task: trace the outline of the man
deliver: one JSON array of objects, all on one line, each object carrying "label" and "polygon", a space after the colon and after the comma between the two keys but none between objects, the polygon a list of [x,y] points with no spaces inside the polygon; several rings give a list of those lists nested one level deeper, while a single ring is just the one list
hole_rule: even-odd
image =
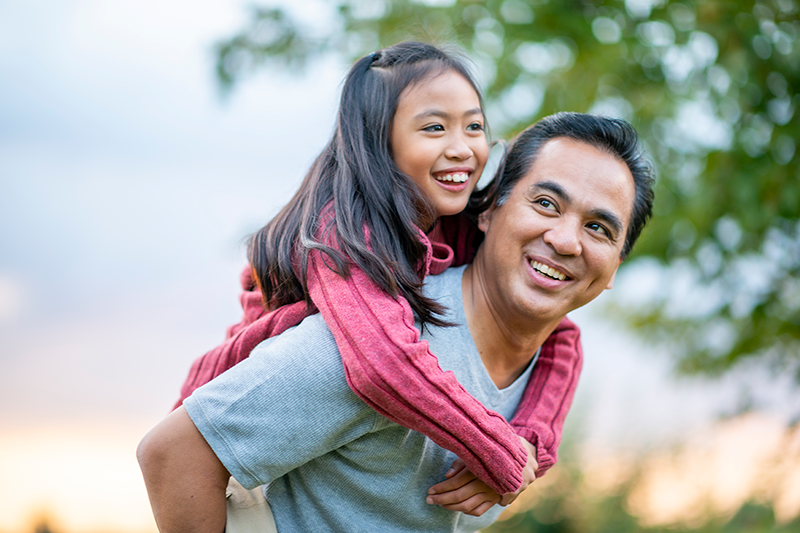
[{"label": "man", "polygon": [[[347,386],[335,343],[321,318],[312,316],[294,329],[259,346],[247,360],[200,389],[144,438],[138,455],[157,522],[162,532],[195,531],[221,532],[225,526],[225,491],[230,474],[247,488],[269,483],[268,497],[280,531],[476,531],[494,521],[503,509],[493,503],[506,503],[467,471],[447,472],[456,457],[420,434],[386,420],[357,398]],[[452,370],[465,388],[488,407],[508,418],[514,413],[539,348],[568,312],[586,304],[612,285],[619,264],[629,252],[651,213],[652,177],[633,129],[623,121],[570,113],[550,116],[519,135],[509,151],[502,174],[476,198],[479,227],[486,235],[472,264],[426,280],[426,294],[442,302],[450,310],[445,318],[457,326],[431,329],[424,334],[444,370]]]}]

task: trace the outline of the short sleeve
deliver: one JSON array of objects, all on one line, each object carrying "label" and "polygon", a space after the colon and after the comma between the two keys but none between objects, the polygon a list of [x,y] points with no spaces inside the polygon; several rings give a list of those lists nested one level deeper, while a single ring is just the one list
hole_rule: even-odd
[{"label": "short sleeve", "polygon": [[184,403],[188,413],[199,430],[229,472],[246,488],[251,488],[271,481],[302,464],[342,446],[371,431],[380,417],[350,390],[334,340],[321,317],[314,315],[284,334],[261,343],[247,359],[195,391]]}]

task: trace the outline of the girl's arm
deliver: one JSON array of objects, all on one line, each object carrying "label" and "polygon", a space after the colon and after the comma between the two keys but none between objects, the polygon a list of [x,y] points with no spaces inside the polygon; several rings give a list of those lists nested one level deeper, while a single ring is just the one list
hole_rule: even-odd
[{"label": "girl's arm", "polygon": [[[349,386],[370,406],[391,420],[422,433],[462,458],[472,472],[501,494],[517,491],[524,481],[523,470],[527,462],[527,453],[521,446],[515,430],[536,447],[539,476],[555,463],[564,420],[572,399],[581,365],[578,328],[568,322],[559,326],[543,347],[513,422],[513,430],[499,414],[487,409],[464,390],[451,373],[442,371],[426,342],[420,342],[410,305],[402,298],[392,298],[379,288],[360,270],[351,266],[349,279],[344,280],[327,267],[317,251],[310,253],[308,273],[309,294],[334,335],[342,357]],[[458,222],[456,231],[449,234],[457,244],[455,259],[464,262],[471,260],[479,240],[466,223]]]},{"label": "girl's arm", "polygon": [[405,299],[392,297],[371,281],[365,273],[351,264],[350,275],[346,280],[327,267],[319,252],[315,250],[310,253],[308,271],[308,289],[312,300],[321,313],[333,335],[341,354],[348,383],[355,393],[380,414],[404,426],[424,434],[441,446],[452,451],[462,458],[472,472],[500,494],[515,492],[523,483],[523,471],[529,455],[512,428],[501,415],[487,409],[463,388],[452,373],[442,371],[435,356],[429,352],[427,342],[419,340],[419,333],[414,324],[413,312]]},{"label": "girl's arm", "polygon": [[[329,270],[312,253],[309,280],[315,302],[328,302],[324,316],[327,323],[344,325],[335,331],[351,387],[372,407],[389,418],[423,433],[463,458],[470,469],[499,493],[513,492],[524,483],[522,473],[528,459],[505,419],[485,408],[465,391],[451,374],[442,372],[435,357],[427,351],[427,343],[419,342],[410,308],[404,300],[396,301],[374,285],[358,269],[350,269],[360,281],[344,280]],[[560,326],[543,347],[539,362],[535,367],[516,416],[512,421],[520,434],[537,447],[539,465],[536,475],[542,475],[555,461],[565,414],[569,407],[580,367],[580,347],[577,328],[573,325],[562,332]],[[300,322],[309,312],[301,301],[266,314],[260,299],[260,293],[252,288],[244,274],[242,302],[245,315],[241,323],[229,329],[230,338],[223,344],[196,360],[182,388],[177,407],[195,389],[244,359],[259,342]],[[360,312],[351,316],[346,302],[338,301],[339,322],[330,304],[336,297],[338,284],[357,290],[339,293]],[[457,250],[456,261],[463,262],[470,259],[473,251],[470,239],[463,239]],[[375,369],[374,362],[394,365]],[[367,344],[378,345],[379,351],[369,351]],[[534,382],[544,386],[545,390],[537,391]],[[375,354],[376,362],[366,358],[370,354]],[[476,456],[471,450],[480,450],[481,457]],[[571,342],[561,342],[565,335]]]},{"label": "girl's arm", "polygon": [[532,372],[521,401],[510,423],[518,435],[524,438],[536,447],[538,464],[536,476],[541,477],[557,460],[557,451],[561,441],[563,425],[572,402],[582,366],[582,352],[579,329],[575,324],[565,318],[542,346],[540,355]]}]

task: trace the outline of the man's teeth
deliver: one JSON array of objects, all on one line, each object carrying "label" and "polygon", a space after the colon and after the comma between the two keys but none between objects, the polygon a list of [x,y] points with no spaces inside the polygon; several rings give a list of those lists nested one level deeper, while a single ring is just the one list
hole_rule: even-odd
[{"label": "man's teeth", "polygon": [[541,273],[549,277],[563,281],[566,279],[566,275],[560,272],[537,261],[532,261],[531,265],[536,271]]},{"label": "man's teeth", "polygon": [[440,181],[459,183],[462,183],[467,181],[469,177],[468,173],[462,172],[452,173],[439,176],[435,178]]}]

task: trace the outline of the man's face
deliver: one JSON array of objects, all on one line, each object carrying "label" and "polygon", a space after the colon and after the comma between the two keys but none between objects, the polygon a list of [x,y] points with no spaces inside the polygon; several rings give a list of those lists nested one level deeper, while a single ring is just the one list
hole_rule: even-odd
[{"label": "man's face", "polygon": [[632,175],[624,162],[588,144],[565,138],[556,138],[544,144],[527,175],[520,179],[503,205],[489,210],[479,218],[479,227],[487,234],[478,258],[485,273],[486,293],[504,320],[558,320],[569,312],[587,303],[612,286],[626,235],[635,195]]}]

